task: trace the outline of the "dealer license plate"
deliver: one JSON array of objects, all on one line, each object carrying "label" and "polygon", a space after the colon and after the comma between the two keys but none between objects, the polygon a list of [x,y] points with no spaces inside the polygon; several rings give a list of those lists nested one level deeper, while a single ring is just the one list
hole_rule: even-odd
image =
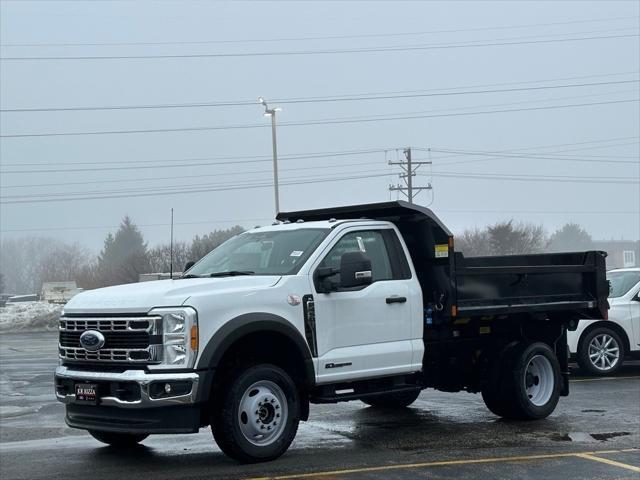
[{"label": "dealer license plate", "polygon": [[75,386],[75,391],[76,403],[96,405],[98,401],[98,393],[97,395],[98,386],[97,384],[81,383],[77,383]]}]

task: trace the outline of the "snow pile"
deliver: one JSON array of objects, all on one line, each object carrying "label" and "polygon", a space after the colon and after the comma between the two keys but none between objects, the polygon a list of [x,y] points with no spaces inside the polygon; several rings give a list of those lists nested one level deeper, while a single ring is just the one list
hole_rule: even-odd
[{"label": "snow pile", "polygon": [[21,331],[48,331],[57,329],[59,319],[63,306],[56,304],[50,304],[46,302],[22,302],[20,303],[10,303],[5,306],[0,308],[0,332]]}]

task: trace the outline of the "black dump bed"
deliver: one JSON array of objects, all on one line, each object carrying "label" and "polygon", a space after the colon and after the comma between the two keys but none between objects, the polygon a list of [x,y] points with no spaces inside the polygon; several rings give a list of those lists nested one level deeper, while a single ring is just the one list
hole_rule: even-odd
[{"label": "black dump bed", "polygon": [[455,252],[453,235],[431,210],[401,201],[282,213],[277,216],[278,220],[305,221],[336,219],[355,219],[364,218],[390,221],[398,227],[410,252],[422,288],[425,307],[433,307],[435,320],[439,323],[455,317],[538,312],[548,315],[561,316],[566,320],[584,318],[606,318],[608,306],[607,299],[609,289],[605,274],[605,253],[596,251],[569,253],[479,257],[467,258]]}]

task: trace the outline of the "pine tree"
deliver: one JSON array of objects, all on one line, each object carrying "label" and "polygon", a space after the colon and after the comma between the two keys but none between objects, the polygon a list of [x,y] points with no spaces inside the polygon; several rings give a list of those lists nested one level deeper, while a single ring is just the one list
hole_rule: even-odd
[{"label": "pine tree", "polygon": [[554,232],[549,239],[547,250],[552,252],[585,251],[593,248],[592,239],[589,233],[577,224],[575,223],[567,223],[561,228]]},{"label": "pine tree", "polygon": [[129,216],[125,216],[118,230],[114,235],[109,233],[105,239],[103,248],[98,259],[98,266],[100,281],[103,285],[113,285],[125,283],[137,282],[140,274],[148,272],[149,265],[148,258],[148,250],[142,234]]}]

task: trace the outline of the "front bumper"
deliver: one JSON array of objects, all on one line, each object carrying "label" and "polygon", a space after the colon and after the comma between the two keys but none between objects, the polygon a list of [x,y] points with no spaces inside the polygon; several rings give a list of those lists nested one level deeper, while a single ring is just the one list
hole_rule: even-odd
[{"label": "front bumper", "polygon": [[[106,407],[117,407],[131,409],[142,409],[171,406],[192,405],[196,403],[200,381],[200,373],[148,373],[143,370],[127,370],[123,372],[97,372],[77,370],[64,366],[58,366],[55,372],[55,380],[56,396],[59,401],[68,405],[76,403],[74,384],[78,382],[98,384],[100,394],[99,405]],[[180,389],[173,394],[165,392],[160,396],[153,392],[155,383],[163,387],[166,384],[179,385]]]},{"label": "front bumper", "polygon": [[[69,367],[61,366],[55,370],[55,386],[57,399],[66,404],[66,423],[74,428],[122,433],[194,433],[207,423],[203,418],[202,403],[198,403],[199,388],[206,384],[201,376],[205,373],[148,373],[142,370],[127,370],[123,372],[98,372],[75,370]],[[88,405],[77,402],[75,396],[75,383],[92,383],[98,386],[99,400],[97,405]],[[163,391],[166,383],[181,386],[182,390],[173,395]],[[164,396],[160,398],[153,398],[159,393]]]}]

